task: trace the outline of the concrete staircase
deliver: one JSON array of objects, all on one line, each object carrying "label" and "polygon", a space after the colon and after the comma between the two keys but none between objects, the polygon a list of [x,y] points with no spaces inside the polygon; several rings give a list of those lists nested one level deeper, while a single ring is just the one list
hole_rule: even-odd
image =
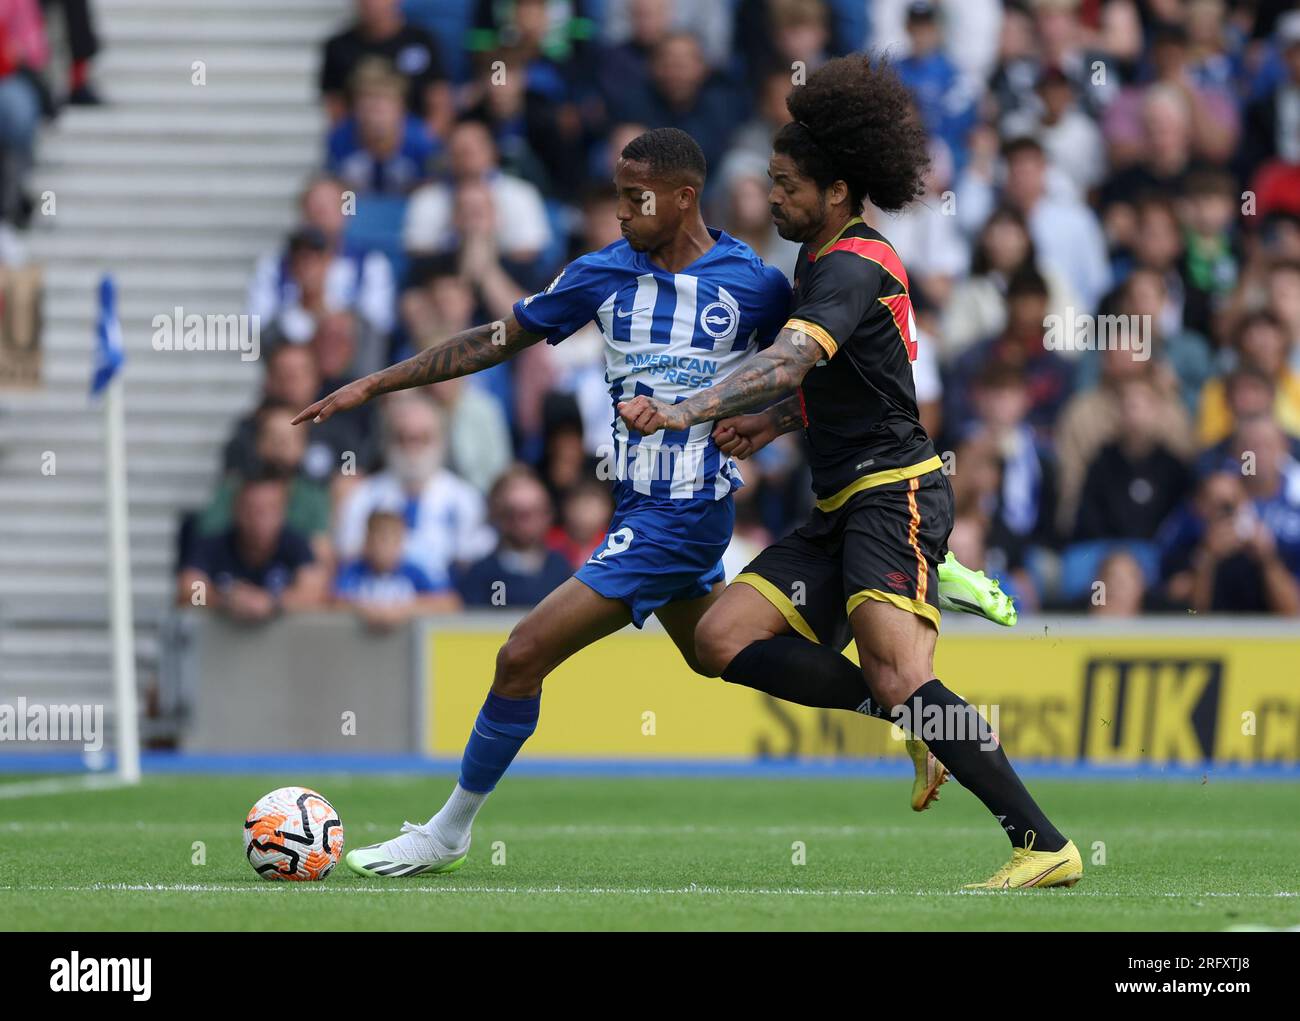
[{"label": "concrete staircase", "polygon": [[[127,356],[125,371],[131,538],[136,604],[136,651],[141,687],[147,691],[156,675],[158,623],[171,596],[177,513],[205,503],[219,467],[219,451],[233,421],[254,404],[262,368],[231,353],[156,352],[151,345],[154,315],[242,313],[254,258],[279,244],[294,219],[294,196],[322,153],[323,118],[318,108],[315,77],[321,41],[347,19],[348,0],[102,0],[96,5],[104,47],[94,77],[109,106],[67,109],[42,138],[31,191],[54,193],[55,215],[36,217],[26,239],[33,259],[45,267],[43,311],[44,386],[33,393],[0,393],[0,700],[104,701],[111,690],[106,612],[102,409],[89,401],[96,285],[104,270],[115,274]],[[41,474],[45,452],[55,456],[55,475]]]}]

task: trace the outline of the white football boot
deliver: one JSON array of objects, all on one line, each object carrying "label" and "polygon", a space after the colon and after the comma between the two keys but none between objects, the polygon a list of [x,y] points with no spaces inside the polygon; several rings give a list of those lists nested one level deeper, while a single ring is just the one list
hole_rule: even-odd
[{"label": "white football boot", "polygon": [[389,878],[408,877],[428,873],[450,873],[460,868],[466,862],[469,842],[457,849],[446,847],[433,833],[429,824],[417,825],[408,821],[404,823],[400,835],[390,840],[349,851],[344,858],[348,869],[359,876]]}]

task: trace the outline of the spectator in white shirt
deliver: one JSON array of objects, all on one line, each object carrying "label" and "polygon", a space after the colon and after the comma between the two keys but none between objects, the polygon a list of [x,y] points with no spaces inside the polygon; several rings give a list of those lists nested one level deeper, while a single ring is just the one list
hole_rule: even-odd
[{"label": "spectator in white shirt", "polygon": [[485,182],[491,191],[495,207],[499,250],[512,261],[527,263],[550,245],[552,235],[544,203],[538,190],[527,182],[504,173],[499,168],[498,155],[489,130],[481,122],[467,121],[457,125],[451,133],[448,146],[450,179],[420,187],[411,197],[403,227],[403,245],[411,255],[430,255],[452,250],[457,244],[457,233],[454,221],[455,193],[463,185],[472,182]]},{"label": "spectator in white shirt", "polygon": [[[337,179],[325,175],[313,179],[302,192],[299,205],[302,226],[290,237],[284,250],[264,254],[258,261],[249,288],[249,312],[260,317],[264,329],[275,324],[290,342],[305,343],[314,333],[318,319],[324,312],[352,309],[376,335],[384,336],[393,328],[395,311],[395,286],[391,264],[382,252],[360,250],[344,239],[343,187]],[[323,255],[306,280],[294,272],[295,241]]]},{"label": "spectator in white shirt", "polygon": [[405,394],[392,399],[386,409],[385,470],[360,482],[351,491],[340,510],[336,545],[343,559],[359,556],[364,545],[366,525],[372,512],[378,509],[400,512],[407,525],[406,557],[431,576],[448,574],[454,564],[470,562],[490,552],[496,540],[487,522],[483,496],[471,485],[444,467],[447,451],[443,414],[424,396]]}]

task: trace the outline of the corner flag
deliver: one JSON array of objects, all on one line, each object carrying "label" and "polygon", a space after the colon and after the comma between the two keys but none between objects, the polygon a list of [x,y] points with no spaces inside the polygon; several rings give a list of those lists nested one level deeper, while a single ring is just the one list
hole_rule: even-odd
[{"label": "corner flag", "polygon": [[90,391],[92,396],[102,393],[124,362],[123,339],[117,312],[116,289],[113,277],[108,273],[102,277],[99,289],[99,306],[96,330],[96,344],[94,370]]}]

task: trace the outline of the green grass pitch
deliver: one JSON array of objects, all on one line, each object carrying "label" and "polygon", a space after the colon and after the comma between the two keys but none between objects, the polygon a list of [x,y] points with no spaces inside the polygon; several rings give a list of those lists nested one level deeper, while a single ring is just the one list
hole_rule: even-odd
[{"label": "green grass pitch", "polygon": [[[138,788],[0,799],[0,929],[512,929],[699,929],[1218,930],[1234,925],[1300,925],[1300,788],[1287,782],[1037,781],[1029,785],[1085,855],[1085,879],[1071,890],[963,894],[960,884],[985,878],[1008,857],[1008,844],[977,801],[952,783],[934,808],[918,817],[908,809],[906,782],[894,780],[508,778],[481,813],[468,864],[455,875],[386,882],[353,877],[342,865],[324,883],[271,883],[255,877],[242,854],[242,819],[254,800],[274,787],[294,783],[318,788],[339,809],[349,847],[391,837],[405,818],[422,821],[443,801],[450,777],[224,775],[151,778]],[[206,863],[194,864],[196,840],[205,846]],[[807,862],[793,863],[799,841]]]}]

